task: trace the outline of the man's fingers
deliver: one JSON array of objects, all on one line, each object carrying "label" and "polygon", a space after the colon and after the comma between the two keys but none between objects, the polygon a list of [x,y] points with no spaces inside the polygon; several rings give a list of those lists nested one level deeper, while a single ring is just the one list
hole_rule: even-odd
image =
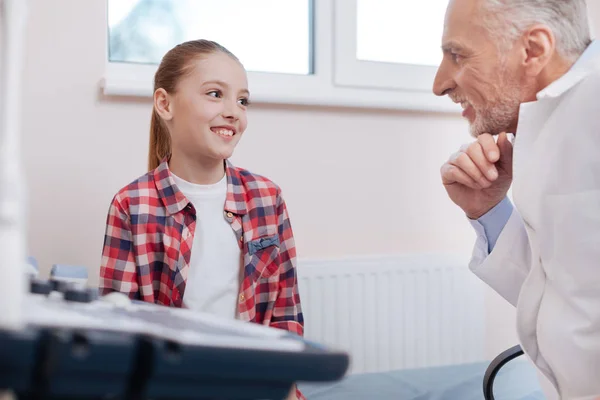
[{"label": "man's fingers", "polygon": [[473,161],[467,153],[459,152],[454,157],[450,159],[449,163],[459,169],[471,178],[471,179],[482,187],[488,187],[491,185],[490,181],[486,178],[482,172]]},{"label": "man's fingers", "polygon": [[472,189],[481,189],[481,186],[476,183],[471,177],[457,167],[449,163],[445,163],[442,167],[441,171],[442,179],[444,185],[449,185],[458,183],[468,187]]},{"label": "man's fingers", "polygon": [[498,177],[498,172],[494,164],[488,160],[488,159],[484,154],[483,148],[479,142],[475,142],[468,148],[467,153],[471,160],[485,177],[490,181],[495,181]]},{"label": "man's fingers", "polygon": [[500,148],[496,143],[492,135],[488,134],[483,134],[477,137],[477,142],[480,144],[484,154],[489,162],[496,163],[500,158]]}]

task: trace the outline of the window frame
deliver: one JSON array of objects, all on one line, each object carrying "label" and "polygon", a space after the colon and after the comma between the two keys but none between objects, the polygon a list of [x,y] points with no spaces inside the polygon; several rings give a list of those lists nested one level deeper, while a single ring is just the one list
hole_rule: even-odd
[{"label": "window frame", "polygon": [[[253,103],[341,107],[460,113],[460,107],[445,98],[436,97],[432,92],[434,67],[363,61],[356,59],[356,0],[312,0],[313,22],[312,30],[313,53],[312,63],[313,75],[302,75],[248,71],[249,87]],[[105,73],[101,80],[101,89],[105,96],[152,97],[152,82],[157,65],[110,62],[108,56],[108,45],[109,37],[107,33]],[[108,1],[105,1],[105,21],[108,15]]]}]

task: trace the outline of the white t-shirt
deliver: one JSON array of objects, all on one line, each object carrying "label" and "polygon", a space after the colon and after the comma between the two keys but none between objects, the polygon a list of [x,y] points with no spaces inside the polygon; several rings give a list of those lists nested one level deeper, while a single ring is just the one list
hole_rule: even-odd
[{"label": "white t-shirt", "polygon": [[194,206],[196,210],[196,225],[192,247],[190,264],[183,301],[187,307],[193,310],[205,312],[221,317],[230,318],[237,318],[237,304],[241,275],[241,264],[242,254],[235,234],[229,223],[224,216],[224,207],[227,190],[227,180],[226,175],[218,183],[211,185],[200,185],[191,183],[173,175],[176,184],[179,189]]}]

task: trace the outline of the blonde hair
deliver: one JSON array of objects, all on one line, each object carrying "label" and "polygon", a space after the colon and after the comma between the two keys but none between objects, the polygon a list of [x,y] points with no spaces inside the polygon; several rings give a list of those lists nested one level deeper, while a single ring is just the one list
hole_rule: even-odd
[{"label": "blonde hair", "polygon": [[[225,53],[238,61],[237,57],[224,47],[215,42],[207,40],[193,40],[178,45],[165,54],[155,74],[154,81],[154,92],[160,88],[164,89],[167,93],[175,93],[177,85],[180,79],[191,72],[193,68],[192,62],[202,56],[219,52]],[[151,119],[150,128],[148,163],[148,170],[154,170],[165,158],[169,158],[171,154],[171,139],[170,134],[166,125],[153,107]]]}]

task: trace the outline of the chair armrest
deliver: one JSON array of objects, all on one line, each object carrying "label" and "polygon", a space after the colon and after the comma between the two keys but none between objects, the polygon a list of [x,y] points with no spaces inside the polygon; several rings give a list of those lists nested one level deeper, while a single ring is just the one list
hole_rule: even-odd
[{"label": "chair armrest", "polygon": [[485,373],[483,382],[483,386],[484,396],[485,400],[494,400],[493,391],[493,387],[496,376],[502,367],[509,362],[514,359],[524,354],[524,353],[520,345],[516,345],[498,355],[489,365]]}]

